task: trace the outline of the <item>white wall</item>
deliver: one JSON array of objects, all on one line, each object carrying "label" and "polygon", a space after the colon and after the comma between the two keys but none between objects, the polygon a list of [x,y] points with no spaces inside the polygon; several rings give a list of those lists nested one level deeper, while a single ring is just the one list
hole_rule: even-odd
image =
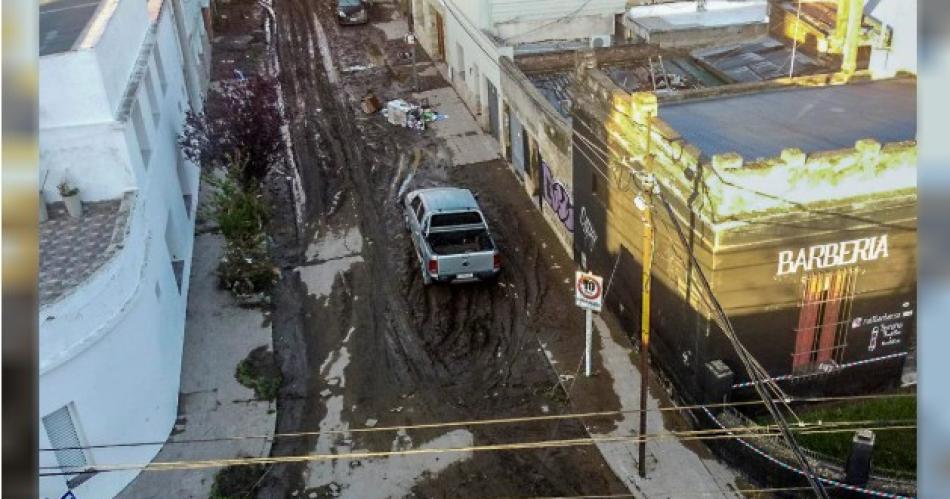
[{"label": "white wall", "polygon": [[99,67],[102,74],[102,79],[109,102],[110,108],[114,111],[118,108],[129,80],[129,75],[138,56],[150,24],[146,0],[127,1],[120,0],[101,37],[93,49],[100,62]]},{"label": "white wall", "polygon": [[508,44],[526,43],[547,40],[559,40],[587,38],[594,35],[611,35],[614,31],[614,16],[624,12],[627,3],[622,0],[491,0],[491,14],[494,34],[506,40]]},{"label": "white wall", "polygon": [[44,56],[39,59],[39,82],[38,117],[40,130],[61,126],[102,123],[113,119],[113,110],[110,105],[98,66],[99,62],[94,52],[90,50],[65,52]]},{"label": "white wall", "polygon": [[[92,125],[40,127],[41,172],[50,171],[47,199],[56,198],[54,176],[68,167],[75,169],[83,200],[116,198],[126,193],[131,204],[128,230],[121,250],[82,284],[40,310],[40,418],[67,404],[73,404],[84,445],[145,440],[165,441],[176,419],[182,345],[193,242],[195,202],[198,186],[197,167],[185,163],[180,174],[177,140],[188,105],[183,69],[170,5],[163,7],[154,44],[160,51],[166,81],[163,91],[153,52],[148,54],[134,98],[141,111],[152,154],[144,164],[130,116],[122,122],[105,122]],[[74,490],[78,497],[112,497],[128,484],[138,472],[99,473]],[[88,456],[93,465],[149,462],[158,451],[160,446],[93,450]],[[58,498],[66,491],[65,477],[48,477],[41,479],[41,497]],[[172,269],[172,258],[185,262],[180,291]],[[43,451],[40,466],[56,466],[55,454]],[[74,60],[93,65],[109,63],[82,55]],[[154,107],[147,93],[146,81],[152,81],[156,103]],[[182,193],[192,194],[190,216],[186,211]],[[40,428],[41,448],[50,446],[41,421]],[[171,233],[166,238],[166,225],[171,221]],[[44,73],[41,58],[41,81],[50,75]],[[119,74],[111,68],[99,74]],[[135,0],[119,0],[123,3],[142,3]],[[129,66],[126,81],[133,75]]]},{"label": "white wall", "polygon": [[[470,24],[462,25],[467,20],[455,6],[468,2],[456,0],[447,0],[444,17],[446,58],[452,76],[453,84],[468,106],[472,110],[482,127],[487,127],[489,118],[486,79],[492,82],[499,94],[499,117],[502,98],[498,58],[502,56],[513,57],[513,49],[509,47],[499,47],[480,30]],[[459,66],[459,47],[464,55],[464,68]],[[460,77],[463,71],[465,75],[464,80]]]},{"label": "white wall", "polygon": [[908,71],[917,74],[917,0],[882,0],[870,14],[872,16],[893,29],[891,50],[872,49],[871,58],[869,68],[876,77],[887,77],[892,76],[898,71]]}]

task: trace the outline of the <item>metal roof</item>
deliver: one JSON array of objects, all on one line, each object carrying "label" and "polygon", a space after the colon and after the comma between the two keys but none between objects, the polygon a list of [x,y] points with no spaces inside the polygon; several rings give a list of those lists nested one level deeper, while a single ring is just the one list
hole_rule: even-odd
[{"label": "metal roof", "polygon": [[418,191],[424,198],[424,201],[428,209],[432,211],[444,211],[466,209],[477,209],[478,205],[473,195],[468,189],[456,188],[431,188]]},{"label": "metal roof", "polygon": [[916,79],[901,78],[821,87],[800,87],[677,102],[663,103],[659,106],[659,116],[687,141],[700,149],[705,157],[720,153],[737,152],[747,160],[778,156],[784,148],[799,148],[807,153],[853,147],[858,139],[871,138],[883,143],[916,139]]},{"label": "metal roof", "polygon": [[42,56],[71,50],[98,8],[101,0],[41,0],[39,15],[39,55]]}]

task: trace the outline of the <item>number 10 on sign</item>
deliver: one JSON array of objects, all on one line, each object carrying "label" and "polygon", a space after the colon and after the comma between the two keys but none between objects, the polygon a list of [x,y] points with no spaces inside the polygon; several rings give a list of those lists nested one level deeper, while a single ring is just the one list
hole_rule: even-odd
[{"label": "number 10 on sign", "polygon": [[575,304],[585,310],[585,376],[591,376],[592,332],[592,312],[601,310],[603,301],[603,283],[602,278],[593,274],[578,271],[576,273],[575,286]]}]

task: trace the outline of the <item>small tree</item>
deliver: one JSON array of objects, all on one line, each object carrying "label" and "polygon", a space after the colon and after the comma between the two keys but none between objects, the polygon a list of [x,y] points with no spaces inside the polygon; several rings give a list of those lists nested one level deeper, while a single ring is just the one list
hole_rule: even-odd
[{"label": "small tree", "polygon": [[285,150],[281,129],[283,124],[278,105],[276,80],[258,75],[245,80],[225,82],[218,88],[209,91],[203,113],[187,112],[183,133],[179,138],[179,142],[186,157],[197,164],[210,168],[225,167],[232,165],[228,158],[240,156],[246,161],[241,174],[241,183],[245,186],[258,186],[273,164],[284,160]]},{"label": "small tree", "polygon": [[223,174],[206,173],[206,181],[211,188],[209,207],[210,214],[217,222],[226,242],[225,253],[219,264],[218,271],[221,285],[239,297],[269,291],[276,282],[278,274],[268,255],[265,228],[269,212],[256,185],[242,187],[240,183],[248,163],[240,158],[232,161],[229,155],[224,163]]}]

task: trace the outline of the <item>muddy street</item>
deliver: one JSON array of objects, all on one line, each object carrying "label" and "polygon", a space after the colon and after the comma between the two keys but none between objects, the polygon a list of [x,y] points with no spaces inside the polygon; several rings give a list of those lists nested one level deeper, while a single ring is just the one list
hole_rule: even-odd
[{"label": "muddy street", "polygon": [[[271,231],[283,276],[274,297],[274,346],[285,380],[278,399],[277,433],[321,431],[316,437],[276,439],[272,455],[335,454],[427,448],[458,448],[505,443],[588,437],[579,421],[539,422],[471,427],[459,426],[413,430],[357,432],[353,429],[562,413],[569,412],[563,390],[538,340],[583,331],[582,316],[571,301],[572,266],[504,163],[498,160],[463,164],[441,136],[392,126],[378,113],[369,116],[359,111],[360,97],[372,90],[382,101],[411,95],[412,69],[405,40],[406,22],[391,3],[373,3],[369,25],[338,27],[331,1],[275,0],[271,8],[245,4],[258,18],[276,53],[270,65],[279,75],[295,171],[272,177],[268,192],[275,211]],[[400,497],[414,494],[427,497],[613,494],[627,492],[593,446],[558,449],[447,453],[365,459],[345,459],[273,466],[264,481],[259,497]],[[415,187],[458,184],[476,191],[502,253],[504,269],[497,282],[459,286],[424,286],[397,201],[400,194]],[[449,87],[420,49],[417,56],[420,91],[437,91]]]}]

